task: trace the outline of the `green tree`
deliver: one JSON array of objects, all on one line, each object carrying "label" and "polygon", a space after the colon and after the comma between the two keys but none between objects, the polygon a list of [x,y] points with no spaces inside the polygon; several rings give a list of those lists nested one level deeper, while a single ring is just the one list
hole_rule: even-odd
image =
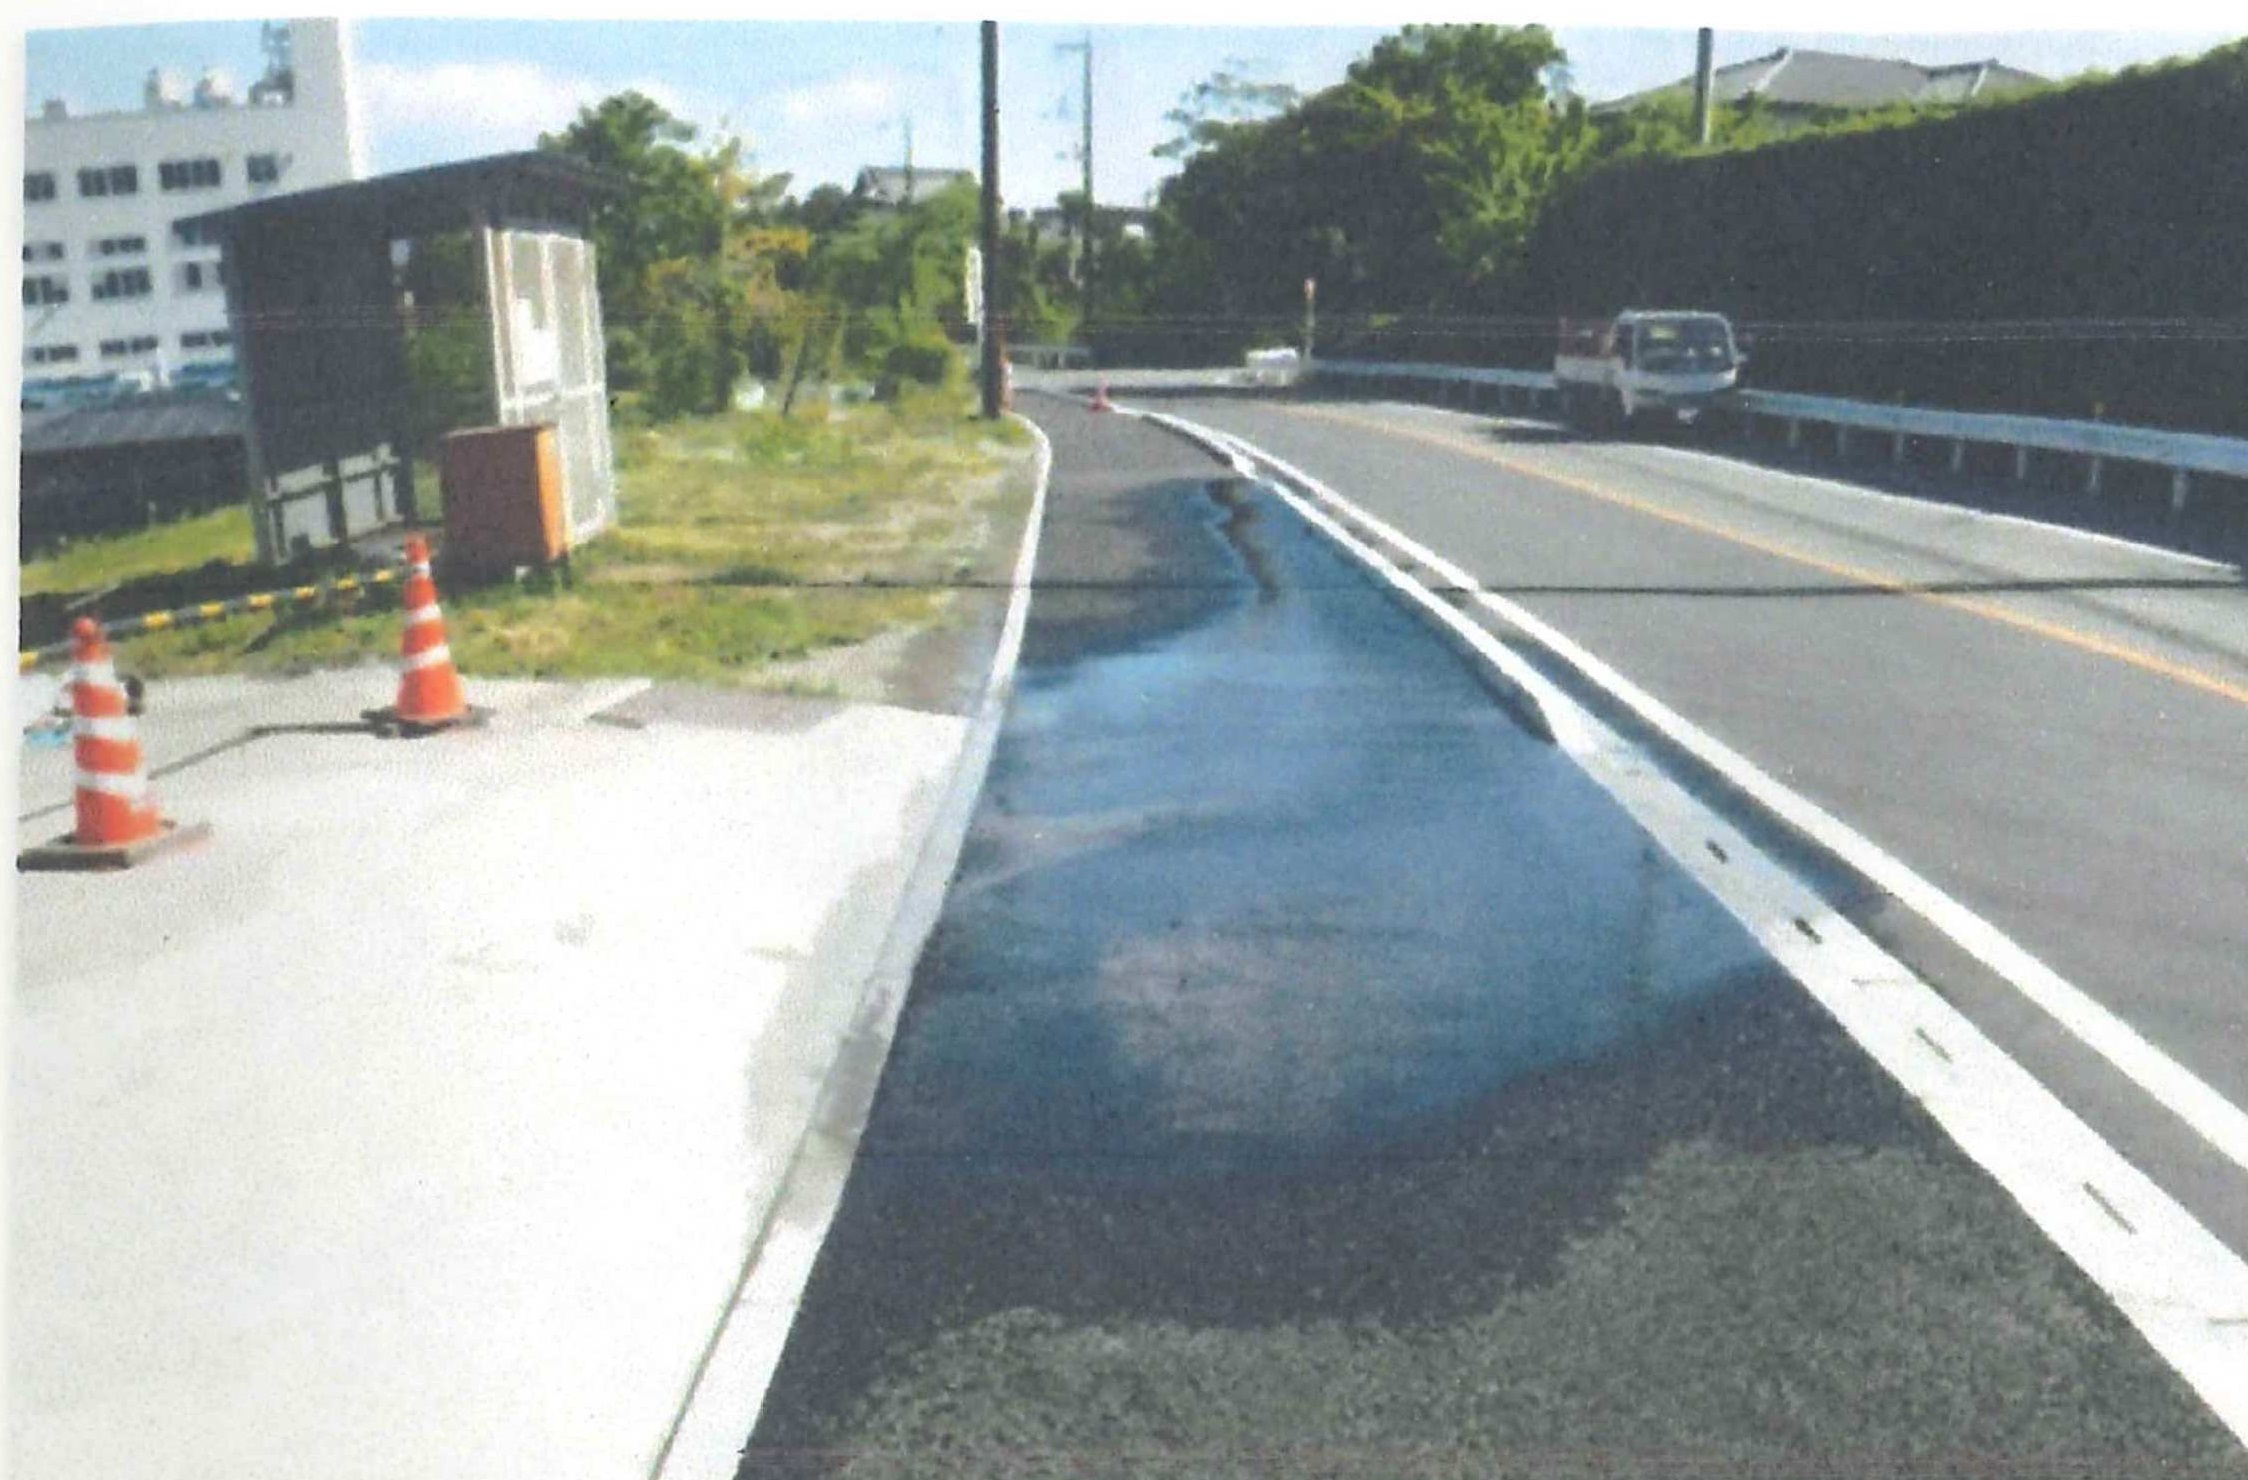
[{"label": "green tree", "polygon": [[1152,151],[1157,158],[1185,159],[1226,139],[1233,128],[1284,113],[1302,99],[1298,90],[1288,83],[1259,81],[1248,75],[1251,63],[1230,57],[1223,68],[1182,95],[1177,105],[1164,115],[1177,133]]},{"label": "green tree", "polygon": [[434,458],[439,440],[446,432],[487,422],[491,417],[491,329],[484,305],[483,269],[473,234],[460,230],[413,239],[400,279],[412,305],[404,339],[411,393],[411,434],[415,456]]},{"label": "green tree", "polygon": [[578,118],[561,133],[541,136],[540,147],[569,155],[610,172],[623,186],[620,198],[603,202],[594,215],[592,234],[597,252],[604,316],[612,321],[633,325],[649,318],[650,274],[659,262],[710,257],[719,251],[726,222],[726,202],[717,189],[710,160],[689,151],[696,130],[638,91],[627,91],[580,110]]},{"label": "green tree", "polygon": [[1448,95],[1471,95],[1501,106],[1545,98],[1547,69],[1566,64],[1566,55],[1543,26],[1509,27],[1478,25],[1409,25],[1378,43],[1368,56],[1352,64],[1345,74],[1348,82],[1406,97],[1435,99]]},{"label": "green tree", "polygon": [[863,211],[849,228],[818,240],[810,262],[811,280],[839,327],[834,345],[841,364],[875,376],[886,393],[906,381],[937,382],[958,371],[954,340],[966,337],[965,270],[967,247],[977,239],[981,204],[975,186],[961,182],[896,210]]},{"label": "green tree", "polygon": [[702,413],[724,407],[745,373],[777,375],[811,314],[803,298],[811,233],[784,220],[787,176],[760,174],[744,139],[724,134],[697,150],[695,129],[638,92],[626,92],[583,110],[571,127],[540,142],[611,172],[622,184],[620,196],[597,209],[593,224],[612,387],[641,392],[652,415]]}]

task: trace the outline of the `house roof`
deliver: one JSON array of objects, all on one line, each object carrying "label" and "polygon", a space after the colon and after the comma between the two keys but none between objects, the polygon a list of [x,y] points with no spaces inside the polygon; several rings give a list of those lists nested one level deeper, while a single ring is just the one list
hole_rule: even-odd
[{"label": "house roof", "polygon": [[[1768,55],[1714,69],[1712,99],[1715,105],[1733,104],[1753,96],[1774,107],[1864,109],[1895,105],[1954,102],[2043,83],[2043,77],[1991,61],[1929,67],[1901,60],[1784,47]],[[1688,78],[1596,105],[1599,111],[1621,110],[1664,99],[1691,95],[1694,79]]]},{"label": "house roof", "polygon": [[20,452],[26,457],[107,447],[241,438],[245,429],[241,402],[225,395],[205,390],[154,393],[97,405],[22,411]]},{"label": "house roof", "polygon": [[[871,203],[892,206],[904,204],[909,197],[907,169],[888,165],[861,168],[853,186],[853,193]],[[975,171],[964,169],[916,168],[910,172],[910,198],[924,199],[957,183],[976,183],[978,177]]]}]

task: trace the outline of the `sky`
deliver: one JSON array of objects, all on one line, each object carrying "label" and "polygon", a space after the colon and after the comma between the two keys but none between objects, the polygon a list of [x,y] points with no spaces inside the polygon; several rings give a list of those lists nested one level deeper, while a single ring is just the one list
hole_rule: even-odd
[{"label": "sky", "polygon": [[[972,19],[809,21],[379,18],[362,13],[352,28],[372,166],[378,173],[529,146],[605,95],[636,87],[703,130],[745,135],[762,170],[788,173],[798,193],[824,181],[847,185],[863,165],[902,163],[908,118],[917,166],[974,168],[977,162],[978,34]],[[1011,205],[1039,205],[1076,186],[1080,56],[1059,48],[1090,36],[1094,51],[1095,174],[1098,197],[1110,204],[1146,204],[1170,165],[1150,152],[1173,132],[1163,116],[1194,83],[1223,68],[1312,90],[1334,83],[1391,25],[1061,25],[1001,22],[1002,188]],[[1859,8],[1866,31],[1808,32],[1716,24],[1719,65],[1793,46],[1899,57],[1926,63],[1989,59],[2053,77],[2205,50],[2248,32],[2166,9],[2159,30],[2067,32],[2010,27],[1963,31],[1950,22],[1994,19],[1985,0],[1963,0],[1938,18],[1921,8]],[[27,106],[58,95],[79,112],[138,106],[141,78],[158,65],[192,77],[215,65],[245,85],[261,71],[257,22],[241,19],[158,25],[120,24],[27,32],[21,81]],[[1676,80],[1691,71],[1695,38],[1690,26],[1556,26],[1580,92],[1596,100]],[[1875,17],[1928,29],[1881,32]],[[1825,6],[1822,20],[1847,24],[1846,11]]]}]

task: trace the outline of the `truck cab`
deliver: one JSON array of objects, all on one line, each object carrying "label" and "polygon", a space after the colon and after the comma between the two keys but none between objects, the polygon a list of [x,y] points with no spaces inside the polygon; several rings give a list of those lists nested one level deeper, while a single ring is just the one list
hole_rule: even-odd
[{"label": "truck cab", "polygon": [[1743,359],[1729,320],[1715,312],[1630,310],[1606,320],[1562,321],[1555,363],[1555,376],[1565,418],[1576,424],[1619,428],[1650,421],[1676,425],[1690,423],[1736,388]]}]

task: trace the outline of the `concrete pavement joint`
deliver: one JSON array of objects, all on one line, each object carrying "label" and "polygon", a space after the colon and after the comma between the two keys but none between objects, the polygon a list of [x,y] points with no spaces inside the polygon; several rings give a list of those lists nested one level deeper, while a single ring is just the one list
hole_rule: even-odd
[{"label": "concrete pavement joint", "polygon": [[[1270,481],[1274,494],[1341,546],[1534,694],[1573,756],[1845,1029],[2108,1297],[2234,1434],[2248,1443],[2248,1333],[2215,1324],[2248,1299],[2248,1265],[1930,987],[1768,857],[1738,838],[1739,864],[1720,869],[1699,846],[1713,836],[1731,836],[1709,807],[1661,772],[1626,763],[1637,754],[1617,734],[1488,632],[1416,588],[1382,553],[1344,531],[1326,509],[1347,510],[1385,533],[1384,542],[1440,569],[1447,563],[1298,469],[1259,451],[1253,458],[1309,495]],[[1681,730],[1702,743],[1695,753],[1791,823],[1810,808],[1529,614],[1484,592],[1481,599],[1510,614],[1541,643],[1682,745]],[[2088,1171],[2107,1186],[2126,1189],[2150,1237],[2118,1242],[2114,1216],[2094,1220],[2080,1197]],[[1151,417],[1229,459],[1251,457],[1249,443],[1181,419]],[[1921,1050],[1935,1023],[1956,1050],[1939,1070]],[[1884,979],[1914,1000],[1873,999],[1847,989],[1866,979]],[[1831,940],[1814,949],[1796,927],[1814,916]],[[1825,814],[1817,813],[1827,836],[1872,848]],[[1907,875],[1916,891],[1965,912],[1915,875]],[[2221,1111],[2240,1112],[2195,1080]],[[1977,920],[1986,934],[2018,954],[2020,950]],[[2158,1054],[2118,1021],[2112,1027]]]},{"label": "concrete pavement joint", "polygon": [[2086,1181],[2083,1185],[2084,1190],[2114,1222],[2127,1233],[2135,1233],[2136,1229],[2132,1225],[2099,1190],[2093,1183]]}]

